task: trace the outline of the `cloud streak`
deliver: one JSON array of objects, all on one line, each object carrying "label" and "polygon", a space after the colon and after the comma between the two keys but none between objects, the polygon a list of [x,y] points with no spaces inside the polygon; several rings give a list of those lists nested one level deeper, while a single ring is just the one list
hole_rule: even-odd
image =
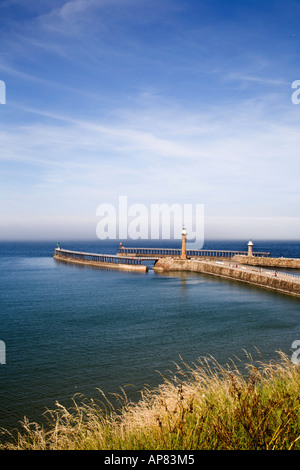
[{"label": "cloud streak", "polygon": [[244,233],[255,224],[258,233],[273,231],[273,222],[263,224],[261,219],[278,220],[284,216],[294,236],[300,235],[297,222],[299,215],[298,177],[299,173],[300,111],[291,102],[291,82],[297,78],[297,52],[290,47],[289,54],[282,54],[283,45],[289,45],[293,16],[283,7],[287,19],[277,40],[276,24],[284,16],[277,10],[268,11],[268,22],[263,30],[259,15],[266,13],[263,6],[257,7],[256,17],[247,1],[237,9],[229,2],[213,8],[211,2],[148,2],[133,0],[72,0],[40,3],[37,9],[32,2],[23,5],[22,22],[3,4],[0,9],[7,13],[7,34],[2,33],[3,51],[0,62],[0,78],[7,81],[7,104],[0,108],[0,153],[2,198],[7,202],[1,210],[2,237],[13,236],[14,216],[24,226],[27,220],[37,227],[40,221],[47,231],[57,215],[56,228],[68,220],[73,227],[76,217],[83,223],[94,220],[96,208],[103,202],[117,202],[119,195],[126,194],[130,202],[150,203],[197,203],[205,205],[205,212],[211,228],[217,219],[229,228],[220,218],[226,217],[236,234],[235,217],[244,223],[239,233]]}]

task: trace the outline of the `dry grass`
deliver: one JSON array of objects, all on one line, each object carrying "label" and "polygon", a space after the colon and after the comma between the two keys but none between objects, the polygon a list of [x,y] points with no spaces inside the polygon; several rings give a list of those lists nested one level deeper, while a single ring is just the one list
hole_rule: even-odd
[{"label": "dry grass", "polygon": [[300,373],[299,366],[292,364],[289,358],[280,352],[277,362],[253,364],[250,355],[248,364],[240,364],[243,374],[234,363],[224,369],[213,358],[205,359],[190,367],[185,364],[177,368],[177,372],[170,379],[165,378],[161,386],[154,390],[145,389],[138,403],[128,402],[124,393],[122,409],[117,412],[107,400],[101,405],[75,396],[73,409],[67,409],[58,404],[56,410],[48,411],[48,426],[43,426],[24,420],[23,429],[16,437],[6,433],[1,449],[71,450],[76,449],[134,450],[138,449],[163,450],[227,449],[231,450],[244,449],[251,450],[300,449]]}]

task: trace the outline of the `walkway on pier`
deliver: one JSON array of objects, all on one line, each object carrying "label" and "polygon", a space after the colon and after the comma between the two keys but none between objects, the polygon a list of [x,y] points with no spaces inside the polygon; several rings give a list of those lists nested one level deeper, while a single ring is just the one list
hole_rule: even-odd
[{"label": "walkway on pier", "polygon": [[56,254],[61,255],[65,255],[69,257],[90,261],[94,261],[107,263],[124,264],[142,264],[143,259],[139,258],[127,258],[120,256],[116,255],[100,254],[83,252],[79,252],[70,250],[62,249],[56,249]]},{"label": "walkway on pier", "polygon": [[275,277],[280,279],[291,280],[291,279],[295,282],[300,283],[300,274],[295,273],[291,272],[285,272],[280,270],[276,270],[265,268],[245,265],[238,263],[234,263],[227,261],[223,262],[219,261],[214,261],[214,263],[220,266],[228,267],[242,270],[259,274],[262,274],[271,278]]},{"label": "walkway on pier", "polygon": [[158,260],[153,269],[156,273],[173,272],[196,272],[204,274],[216,276],[224,279],[237,281],[251,285],[264,288],[285,294],[294,296],[300,298],[300,277],[292,273],[280,272],[262,269],[251,266],[246,266],[235,264],[229,261],[208,260],[196,258],[184,260],[166,257]]},{"label": "walkway on pier", "polygon": [[142,271],[147,271],[149,266],[143,265],[143,258],[131,258],[122,256],[105,254],[82,252],[58,248],[56,248],[54,252],[54,258],[60,260],[82,264],[88,264],[97,266],[101,267],[122,268],[134,269]]}]

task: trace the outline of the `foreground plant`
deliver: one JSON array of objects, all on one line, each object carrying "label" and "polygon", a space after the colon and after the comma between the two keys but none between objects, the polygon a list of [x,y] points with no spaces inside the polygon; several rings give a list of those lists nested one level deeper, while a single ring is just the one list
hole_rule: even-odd
[{"label": "foreground plant", "polygon": [[183,363],[171,378],[165,378],[161,386],[154,390],[144,389],[137,403],[128,402],[125,393],[121,410],[117,411],[107,400],[105,405],[82,399],[78,405],[78,397],[74,397],[74,407],[69,410],[57,403],[57,409],[47,412],[48,420],[47,425],[41,425],[23,420],[23,432],[18,432],[16,437],[5,434],[6,442],[1,445],[1,449],[23,449],[53,450],[82,449],[131,450],[144,449],[155,450],[238,449],[272,450],[300,448],[300,373],[299,366],[292,364],[286,355],[279,353],[278,360],[271,363],[240,364],[240,370],[233,362],[231,366],[222,367],[212,358],[203,359],[191,367]]}]

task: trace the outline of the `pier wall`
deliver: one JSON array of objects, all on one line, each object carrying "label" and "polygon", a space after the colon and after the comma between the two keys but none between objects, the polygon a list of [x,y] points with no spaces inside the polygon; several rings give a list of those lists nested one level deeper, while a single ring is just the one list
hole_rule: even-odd
[{"label": "pier wall", "polygon": [[165,272],[180,271],[197,272],[217,276],[223,278],[237,281],[272,290],[277,292],[300,297],[300,281],[294,280],[292,277],[287,279],[285,276],[279,277],[281,276],[276,277],[265,272],[253,271],[244,267],[233,267],[228,264],[222,265],[213,262],[192,259],[188,260],[168,259],[159,259],[153,268],[155,272]]},{"label": "pier wall", "polygon": [[118,264],[102,262],[82,259],[78,258],[70,257],[55,252],[53,256],[54,259],[65,262],[75,264],[91,266],[108,269],[128,271],[141,272],[148,272],[148,266],[140,264],[139,265],[133,264],[132,265],[128,264]]},{"label": "pier wall", "polygon": [[280,258],[258,257],[250,257],[241,255],[237,255],[232,258],[232,262],[242,263],[240,264],[248,265],[266,267],[289,268],[296,269],[300,269],[300,258]]}]

